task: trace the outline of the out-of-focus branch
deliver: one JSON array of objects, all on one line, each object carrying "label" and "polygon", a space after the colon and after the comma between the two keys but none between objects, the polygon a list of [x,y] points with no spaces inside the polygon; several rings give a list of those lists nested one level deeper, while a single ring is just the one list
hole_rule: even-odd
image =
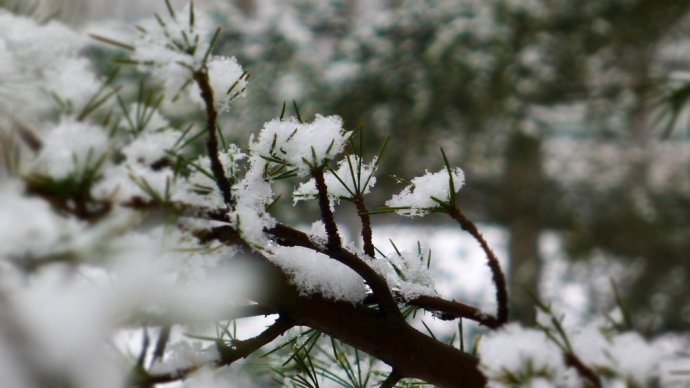
[{"label": "out-of-focus branch", "polygon": [[588,366],[579,358],[573,353],[565,353],[564,357],[566,365],[572,367],[587,381],[583,382],[583,388],[601,388],[602,384],[600,379],[598,375]]},{"label": "out-of-focus branch", "polygon": [[[257,336],[247,340],[236,340],[229,346],[220,341],[217,344],[220,357],[213,363],[213,367],[220,367],[229,365],[238,360],[247,357],[282,334],[286,331],[294,326],[294,322],[290,319],[283,317],[279,317],[276,321],[263,332]],[[152,374],[140,369],[134,371],[130,377],[129,385],[137,387],[148,387],[154,384],[162,384],[182,380],[205,365],[190,365],[171,372],[158,374]]]}]

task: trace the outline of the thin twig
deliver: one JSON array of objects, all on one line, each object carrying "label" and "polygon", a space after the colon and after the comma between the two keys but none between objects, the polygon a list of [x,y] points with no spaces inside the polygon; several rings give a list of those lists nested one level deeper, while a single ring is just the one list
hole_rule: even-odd
[{"label": "thin twig", "polygon": [[500,324],[506,323],[508,319],[508,297],[506,281],[499,260],[482,235],[475,224],[464,216],[464,214],[456,207],[448,208],[450,216],[458,222],[463,230],[467,231],[471,235],[477,240],[487,256],[488,261],[488,265],[492,273],[492,278],[496,287],[497,311],[497,318]]},{"label": "thin twig", "polygon": [[601,388],[602,384],[600,379],[598,375],[588,366],[580,359],[574,354],[570,353],[566,353],[564,356],[566,365],[574,368],[581,376],[587,380],[587,381],[583,383],[583,388]]},{"label": "thin twig", "polygon": [[161,327],[160,331],[154,350],[153,356],[151,362],[151,366],[156,362],[162,361],[165,351],[167,344],[169,340],[172,326],[170,324],[166,324]]},{"label": "thin twig", "polygon": [[194,72],[194,79],[201,91],[201,96],[205,104],[206,110],[208,134],[207,145],[207,150],[211,165],[211,169],[217,185],[221,192],[225,203],[229,206],[234,209],[234,202],[231,193],[231,182],[225,174],[224,169],[219,157],[217,133],[217,112],[214,105],[213,90],[211,86],[207,70],[205,68]]},{"label": "thin twig", "polygon": [[372,228],[369,213],[367,208],[361,195],[357,195],[352,199],[355,205],[362,224],[362,231],[361,231],[363,242],[363,248],[365,253],[372,258],[375,257],[375,248],[373,244]]},{"label": "thin twig", "polygon": [[321,216],[323,223],[324,223],[328,238],[328,246],[329,250],[336,250],[341,248],[341,240],[339,235],[337,226],[334,219],[333,212],[331,211],[327,188],[324,177],[323,169],[319,169],[312,172],[313,177],[314,177],[319,197],[319,204],[321,212]]},{"label": "thin twig", "polygon": [[419,296],[407,302],[408,305],[419,307],[437,313],[437,317],[442,320],[461,318],[469,319],[489,328],[494,329],[500,327],[502,323],[493,316],[483,312],[479,309],[475,307],[458,302],[446,300],[438,297],[426,296]]}]

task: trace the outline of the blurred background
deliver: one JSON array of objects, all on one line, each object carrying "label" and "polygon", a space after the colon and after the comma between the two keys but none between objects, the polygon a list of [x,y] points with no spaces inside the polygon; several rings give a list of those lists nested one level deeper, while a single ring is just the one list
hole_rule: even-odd
[{"label": "blurred background", "polygon": [[[647,333],[687,330],[690,326],[690,15],[688,0],[593,0],[585,2],[562,0],[300,0],[285,2],[266,0],[206,0],[196,5],[223,29],[217,53],[235,57],[253,73],[248,96],[238,101],[223,126],[226,136],[243,144],[264,122],[279,115],[283,102],[296,100],[304,117],[311,119],[315,113],[342,115],[348,127],[364,126],[368,154],[373,156],[387,135],[391,140],[380,171],[379,189],[370,200],[370,208],[378,207],[399,188],[391,174],[408,178],[442,168],[441,145],[452,163],[465,169],[468,185],[460,191],[459,205],[472,219],[505,232],[513,316],[529,324],[535,317],[529,294],[553,296],[562,290],[545,272],[555,255],[569,262],[561,275],[576,279],[587,293],[587,311],[594,316],[615,304],[610,280],[618,287],[638,329]],[[136,1],[92,0],[40,1],[38,12],[104,35],[105,23],[131,22],[166,9],[163,0]],[[378,222],[400,222],[399,218],[380,217]]]}]

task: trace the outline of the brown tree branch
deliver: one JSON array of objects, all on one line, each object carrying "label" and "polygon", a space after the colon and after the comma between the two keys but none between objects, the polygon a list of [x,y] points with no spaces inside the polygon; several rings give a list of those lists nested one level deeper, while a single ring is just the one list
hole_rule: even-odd
[{"label": "brown tree branch", "polygon": [[375,248],[373,244],[373,238],[371,222],[368,210],[364,202],[364,198],[361,194],[357,194],[353,199],[355,205],[362,224],[362,231],[361,231],[363,242],[363,249],[365,253],[369,256],[373,258],[375,257]]},{"label": "brown tree branch", "polygon": [[482,325],[493,329],[497,329],[503,324],[492,316],[483,312],[479,309],[475,307],[458,302],[446,300],[438,297],[426,296],[419,296],[407,302],[407,304],[440,314],[439,318],[443,320],[462,318],[468,319],[477,322]]},{"label": "brown tree branch", "polygon": [[393,388],[403,377],[403,376],[399,374],[397,370],[394,368],[388,376],[381,384],[380,388]]},{"label": "brown tree branch", "polygon": [[488,261],[487,263],[492,273],[492,278],[496,287],[497,311],[497,316],[498,322],[502,325],[508,321],[508,297],[506,280],[501,268],[499,260],[482,235],[474,223],[465,217],[463,213],[456,207],[450,207],[448,210],[451,217],[459,223],[462,229],[466,231],[476,239],[487,256]]},{"label": "brown tree branch", "polygon": [[217,113],[214,103],[213,90],[210,84],[208,73],[206,68],[194,71],[193,77],[200,89],[202,98],[204,102],[206,110],[208,135],[207,142],[207,150],[214,179],[223,197],[225,204],[233,208],[235,206],[231,191],[231,182],[225,174],[224,168],[219,158],[218,142],[217,137]]},{"label": "brown tree branch", "polygon": [[432,384],[444,387],[485,387],[486,379],[478,368],[479,359],[415,330],[405,322],[393,322],[386,320],[377,312],[363,306],[355,306],[350,303],[328,300],[318,295],[312,295],[308,297],[299,297],[289,313],[299,324],[311,327],[336,338],[381,360],[395,369],[403,376],[420,379]]},{"label": "brown tree branch", "polygon": [[327,246],[329,250],[337,250],[341,248],[341,240],[339,235],[337,226],[335,222],[333,214],[330,208],[330,203],[328,197],[327,187],[325,181],[323,170],[319,169],[312,172],[318,193],[320,210],[321,210],[321,218],[324,223],[328,238]]}]

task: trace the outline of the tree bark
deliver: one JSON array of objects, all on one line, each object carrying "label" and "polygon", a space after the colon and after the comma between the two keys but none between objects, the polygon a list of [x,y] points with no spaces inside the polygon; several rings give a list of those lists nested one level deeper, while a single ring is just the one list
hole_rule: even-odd
[{"label": "tree bark", "polygon": [[511,300],[510,306],[512,317],[528,325],[534,323],[535,319],[534,304],[529,294],[539,296],[539,285],[541,274],[541,266],[538,249],[538,241],[541,227],[540,200],[542,189],[542,179],[541,166],[542,162],[541,147],[541,138],[517,131],[513,131],[510,135],[504,177],[504,194],[505,214],[509,231],[508,251],[510,260],[508,275]]}]

